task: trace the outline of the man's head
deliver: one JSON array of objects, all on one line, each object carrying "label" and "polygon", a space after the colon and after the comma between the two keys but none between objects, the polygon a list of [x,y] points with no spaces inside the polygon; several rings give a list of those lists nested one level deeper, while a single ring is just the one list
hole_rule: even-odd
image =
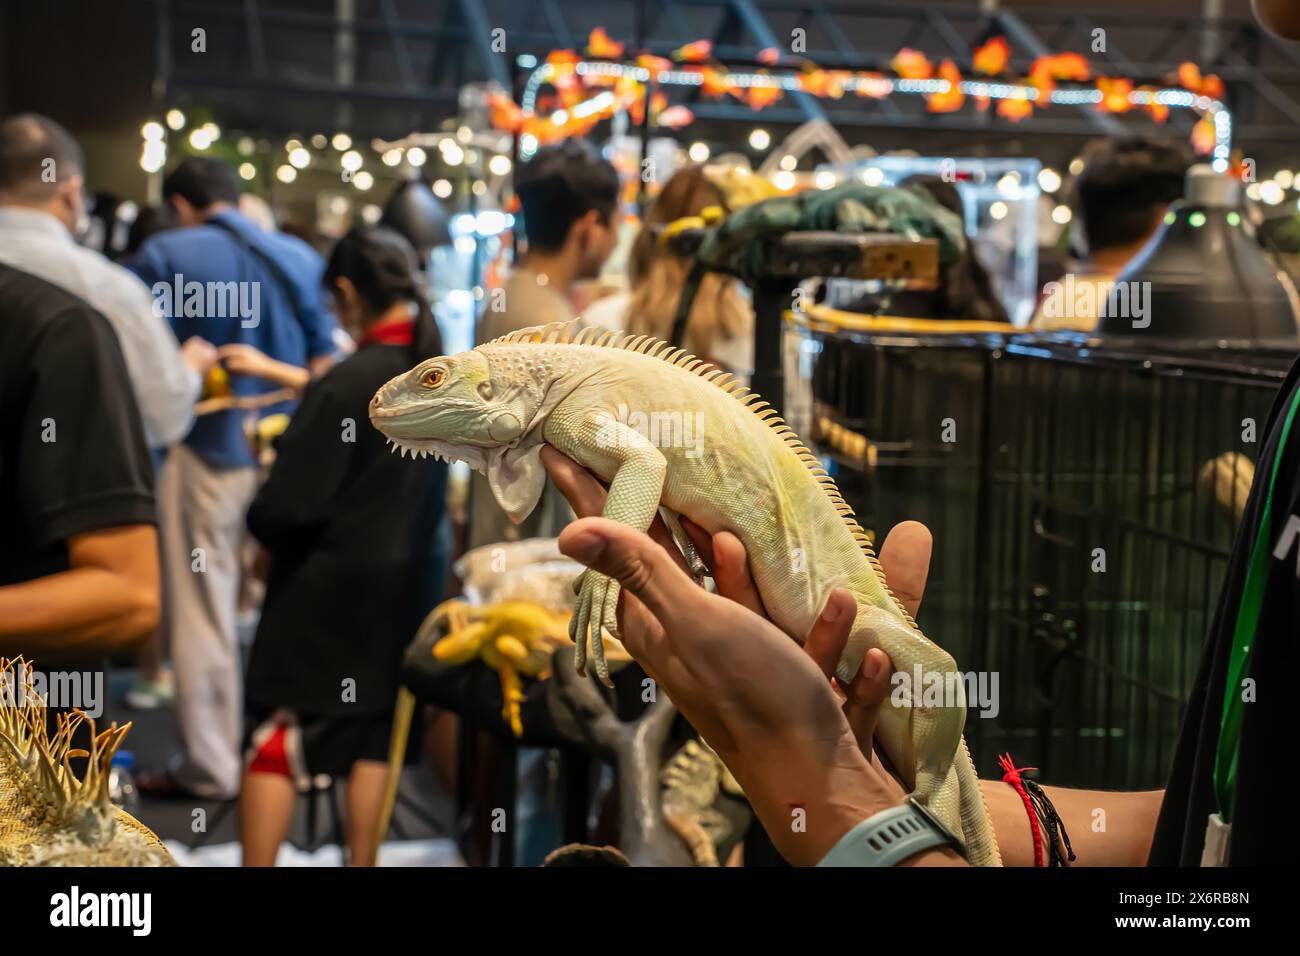
[{"label": "man's head", "polygon": [[175,210],[179,226],[190,226],[202,223],[208,215],[225,207],[237,205],[243,188],[234,169],[224,161],[208,157],[189,157],[165,176],[162,187],[163,197]]},{"label": "man's head", "polygon": [[1081,154],[1086,166],[1075,185],[1075,202],[1091,257],[1110,251],[1136,250],[1154,233],[1169,204],[1183,195],[1185,175],[1192,158],[1181,144],[1149,137],[1095,140]]},{"label": "man's head", "polygon": [[617,238],[616,222],[620,187],[618,176],[612,165],[578,142],[569,141],[562,144],[541,149],[531,161],[520,168],[516,180],[516,190],[520,200],[529,250],[551,255],[563,254],[573,258],[576,278],[591,278],[597,275],[615,246]]},{"label": "man's head", "polygon": [[20,114],[0,121],[0,205],[19,206],[41,210],[55,216],[72,232],[77,232],[87,215],[84,187],[84,159],[79,145],[63,127],[46,117],[36,114]]}]

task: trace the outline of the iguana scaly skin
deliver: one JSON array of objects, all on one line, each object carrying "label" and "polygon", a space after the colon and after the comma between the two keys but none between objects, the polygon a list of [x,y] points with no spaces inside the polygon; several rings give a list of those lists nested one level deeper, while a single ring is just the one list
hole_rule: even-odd
[{"label": "iguana scaly skin", "polygon": [[[1000,858],[971,758],[962,737],[966,710],[961,677],[951,656],[925,638],[888,588],[865,533],[817,460],[769,406],[725,373],[654,338],[587,329],[573,336],[571,323],[524,329],[460,354],[429,359],[383,386],[371,402],[370,419],[402,452],[463,460],[486,475],[498,503],[517,521],[530,514],[547,480],[539,452],[547,442],[610,484],[603,516],[645,531],[662,506],[681,543],[674,516],[684,513],[710,534],[728,530],[744,543],[754,581],[772,621],[799,641],[807,634],[833,589],[843,587],[855,594],[859,607],[837,675],[851,680],[869,647],[880,646],[903,675],[921,674],[955,693],[943,706],[884,707],[876,734],[915,795],[964,839],[972,863],[998,866]],[[618,582],[590,569],[579,579],[572,623],[578,668],[584,668],[589,637],[597,676],[608,680],[599,628],[617,634]],[[641,427],[656,414],[668,435]]]},{"label": "iguana scaly skin", "polygon": [[[94,722],[77,711],[70,715],[59,714],[52,738],[47,731],[45,702],[34,691],[30,664],[0,658],[0,687],[6,699],[0,702],[0,866],[175,866],[174,860],[154,833],[110,802],[108,785],[112,756],[131,727],[114,725],[97,734]],[[72,739],[84,720],[90,727],[90,751],[74,748]],[[83,778],[76,777],[70,760],[85,757],[87,766]]]}]

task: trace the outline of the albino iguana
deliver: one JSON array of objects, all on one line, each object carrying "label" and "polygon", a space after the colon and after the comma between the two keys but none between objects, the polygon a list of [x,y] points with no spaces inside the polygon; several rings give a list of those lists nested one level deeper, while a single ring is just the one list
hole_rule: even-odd
[{"label": "albino iguana", "polygon": [[[94,722],[79,712],[57,715],[57,725],[52,737],[47,730],[45,701],[35,692],[30,664],[0,658],[0,811],[0,866],[175,866],[174,860],[155,834],[109,800],[109,776],[113,755],[131,727],[113,725],[97,734]],[[74,748],[74,737],[83,721],[89,723],[90,751]],[[85,758],[85,773],[79,780],[70,761]]]},{"label": "albino iguana", "polygon": [[[869,647],[880,646],[903,675],[923,674],[924,687],[942,686],[951,692],[941,707],[922,702],[921,687],[912,689],[915,706],[883,708],[877,737],[920,801],[964,839],[972,863],[998,866],[1000,858],[971,757],[962,736],[966,711],[962,679],[951,656],[927,640],[888,588],[867,538],[829,476],[774,410],[729,375],[655,338],[587,329],[573,336],[571,322],[517,331],[467,352],[427,360],[379,388],[370,405],[370,419],[402,453],[462,460],[485,474],[496,500],[516,522],[531,513],[547,482],[539,451],[547,442],[610,484],[603,516],[645,531],[661,507],[678,543],[686,544],[675,515],[686,514],[708,534],[729,530],[743,542],[762,603],[776,625],[799,641],[807,634],[834,588],[848,588],[859,607],[837,676],[851,681]],[[584,669],[589,636],[597,676],[609,680],[599,630],[617,634],[618,582],[590,569],[579,580],[570,632],[575,636],[577,667]]]}]

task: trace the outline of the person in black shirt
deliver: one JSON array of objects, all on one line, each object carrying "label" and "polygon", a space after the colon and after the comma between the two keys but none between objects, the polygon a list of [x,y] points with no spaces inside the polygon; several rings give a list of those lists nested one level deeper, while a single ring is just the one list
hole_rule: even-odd
[{"label": "person in black shirt", "polygon": [[246,865],[272,865],[291,821],[295,788],[304,789],[317,774],[347,778],[347,840],[350,860],[371,859],[386,772],[386,760],[402,652],[439,598],[450,546],[443,515],[447,467],[431,459],[413,461],[391,453],[383,436],[368,425],[368,404],[380,385],[442,349],[437,328],[418,285],[414,253],[404,238],[385,228],[355,228],[334,248],[324,277],[345,327],[358,338],[358,352],[309,386],[285,433],[275,442],[276,462],[248,513],[248,528],[271,553],[267,593],[245,678],[249,728],[241,801],[241,841]]},{"label": "person in black shirt", "polygon": [[115,333],[106,318],[76,296],[20,270],[0,264],[0,656],[24,656],[39,668],[57,664],[67,666],[136,645],[156,626],[159,605],[157,552],[151,465],[144,439],[142,422]]}]

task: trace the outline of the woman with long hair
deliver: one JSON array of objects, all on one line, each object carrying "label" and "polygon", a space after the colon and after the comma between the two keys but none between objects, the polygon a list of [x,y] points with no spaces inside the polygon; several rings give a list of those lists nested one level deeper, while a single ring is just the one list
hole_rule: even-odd
[{"label": "woman with long hair", "polygon": [[[683,166],[668,181],[646,213],[641,230],[633,244],[628,265],[630,292],[596,302],[583,313],[587,323],[668,340],[679,299],[691,264],[659,243],[658,232],[662,227],[684,217],[698,216],[711,205],[727,211],[723,193],[711,182],[702,164]],[[704,277],[688,318],[684,347],[699,357],[746,377],[752,370],[753,334],[753,311],[739,283],[731,277],[710,273]]]},{"label": "woman with long hair", "polygon": [[443,517],[447,467],[431,459],[408,460],[390,453],[382,435],[368,424],[368,404],[380,385],[443,348],[423,291],[414,251],[402,236],[382,227],[358,227],[336,244],[323,276],[341,323],[357,340],[356,352],[307,386],[298,410],[275,444],[276,461],[248,513],[247,526],[270,555],[267,590],[246,676],[247,741],[241,801],[240,833],[245,865],[272,865],[291,824],[296,793],[309,790],[320,775],[347,780],[346,842],[350,861],[372,860],[402,653],[426,613],[438,602],[450,546]]}]

